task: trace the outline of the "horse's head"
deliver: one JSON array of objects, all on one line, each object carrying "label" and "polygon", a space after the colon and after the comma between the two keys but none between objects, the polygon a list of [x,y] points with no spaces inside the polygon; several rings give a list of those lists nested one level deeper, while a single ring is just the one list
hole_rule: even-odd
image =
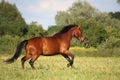
[{"label": "horse's head", "polygon": [[79,40],[83,42],[84,40],[84,36],[83,38],[82,32],[80,28],[80,26],[76,26],[75,28],[74,26],[73,34],[71,34]]},{"label": "horse's head", "polygon": [[84,43],[85,47],[88,48],[89,46],[89,41],[85,40],[85,38],[83,36],[80,26],[76,26],[75,28],[74,26],[73,35],[73,36],[77,38],[79,40]]}]

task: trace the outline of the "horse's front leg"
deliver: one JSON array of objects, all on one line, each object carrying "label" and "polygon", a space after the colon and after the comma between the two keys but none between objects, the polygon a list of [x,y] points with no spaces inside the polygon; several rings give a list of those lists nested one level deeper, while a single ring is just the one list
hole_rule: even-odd
[{"label": "horse's front leg", "polygon": [[[62,55],[64,56],[69,63],[68,62],[67,67],[71,67],[70,66],[72,67],[74,60],[74,55],[70,52],[67,50],[65,51],[64,51]],[[68,57],[69,55],[71,58],[71,59]]]},{"label": "horse's front leg", "polygon": [[62,55],[69,63],[68,62],[67,67],[69,67],[71,62],[72,62],[70,58],[65,54],[62,54]]},{"label": "horse's front leg", "polygon": [[70,55],[69,55],[71,58],[72,59],[70,63],[70,66],[72,66],[74,62],[74,55],[70,53]]}]

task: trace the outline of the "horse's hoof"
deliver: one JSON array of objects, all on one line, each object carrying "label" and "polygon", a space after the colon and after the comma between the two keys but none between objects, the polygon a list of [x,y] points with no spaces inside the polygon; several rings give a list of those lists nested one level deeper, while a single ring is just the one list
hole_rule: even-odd
[{"label": "horse's hoof", "polygon": [[69,62],[67,65],[67,67],[70,67],[71,66]]}]

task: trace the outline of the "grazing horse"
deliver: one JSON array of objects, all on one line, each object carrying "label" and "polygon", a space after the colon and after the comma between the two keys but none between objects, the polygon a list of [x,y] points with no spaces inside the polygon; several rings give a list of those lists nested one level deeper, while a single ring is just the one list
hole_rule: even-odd
[{"label": "grazing horse", "polygon": [[79,25],[68,25],[64,27],[63,28],[61,31],[50,37],[35,37],[28,40],[25,40],[19,43],[16,49],[16,51],[13,57],[7,60],[6,61],[6,62],[11,63],[15,61],[20,55],[23,47],[25,46],[26,55],[21,59],[22,67],[24,70],[24,64],[26,60],[31,59],[29,62],[30,66],[31,64],[32,69],[35,69],[34,64],[34,63],[40,55],[49,56],[60,54],[69,62],[67,65],[67,67],[72,66],[74,61],[74,56],[69,50],[70,46],[70,42],[72,38],[72,37],[76,37],[78,40],[83,41],[84,41],[84,38],[82,34],[81,29]]}]

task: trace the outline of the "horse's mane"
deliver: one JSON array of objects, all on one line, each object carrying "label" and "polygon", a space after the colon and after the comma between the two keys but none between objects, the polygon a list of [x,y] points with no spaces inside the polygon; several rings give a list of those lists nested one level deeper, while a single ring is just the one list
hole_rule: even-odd
[{"label": "horse's mane", "polygon": [[65,33],[71,29],[72,28],[77,26],[79,25],[71,24],[73,25],[68,25],[63,27],[60,31],[55,34],[56,35]]}]

